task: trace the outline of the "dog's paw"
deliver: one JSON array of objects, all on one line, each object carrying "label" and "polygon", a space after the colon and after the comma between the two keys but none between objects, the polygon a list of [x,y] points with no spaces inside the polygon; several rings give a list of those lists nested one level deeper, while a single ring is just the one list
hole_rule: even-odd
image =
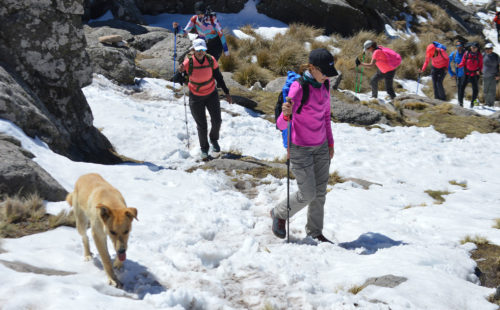
[{"label": "dog's paw", "polygon": [[114,268],[118,269],[122,269],[123,267],[123,262],[118,259],[115,259],[113,264]]},{"label": "dog's paw", "polygon": [[93,258],[93,256],[91,252],[90,255],[88,255],[84,256],[84,260],[87,261],[87,262],[92,260]]},{"label": "dog's paw", "polygon": [[123,284],[117,279],[113,279],[109,278],[109,285],[113,286],[117,288],[123,288]]}]

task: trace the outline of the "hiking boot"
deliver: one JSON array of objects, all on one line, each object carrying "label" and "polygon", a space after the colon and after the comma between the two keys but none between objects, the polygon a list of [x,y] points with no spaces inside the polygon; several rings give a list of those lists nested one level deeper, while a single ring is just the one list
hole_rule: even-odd
[{"label": "hiking boot", "polygon": [[205,151],[201,151],[201,155],[200,156],[202,160],[207,160],[209,156],[208,154],[209,153]]},{"label": "hiking boot", "polygon": [[270,212],[270,213],[272,220],[272,231],[276,237],[283,239],[286,237],[286,220],[282,219],[279,218],[274,215],[274,210],[273,208]]},{"label": "hiking boot", "polygon": [[333,242],[329,240],[325,237],[323,237],[325,236],[321,234],[319,235],[318,235],[314,237],[312,237],[313,239],[319,243],[323,243],[325,242],[333,244]]},{"label": "hiking boot", "polygon": [[218,143],[218,141],[211,140],[210,142],[212,146],[212,151],[213,157],[218,157],[220,154],[220,147]]}]

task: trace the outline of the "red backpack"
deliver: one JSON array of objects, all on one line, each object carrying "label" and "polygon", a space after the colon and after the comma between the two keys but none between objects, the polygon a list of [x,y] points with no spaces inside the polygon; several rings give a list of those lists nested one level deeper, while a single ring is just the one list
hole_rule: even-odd
[{"label": "red backpack", "polygon": [[393,69],[391,71],[395,69],[400,65],[402,60],[400,55],[392,49],[382,46],[379,45],[378,48],[385,54],[387,61],[388,65]]}]

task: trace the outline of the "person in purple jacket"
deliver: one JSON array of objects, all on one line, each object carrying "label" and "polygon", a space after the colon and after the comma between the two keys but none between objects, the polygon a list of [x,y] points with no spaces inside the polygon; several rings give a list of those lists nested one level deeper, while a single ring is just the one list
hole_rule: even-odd
[{"label": "person in purple jacket", "polygon": [[[307,205],[308,211],[306,229],[306,234],[319,242],[332,242],[323,236],[323,228],[324,208],[327,185],[329,178],[329,166],[334,154],[334,141],[331,126],[330,94],[328,78],[338,74],[334,66],[334,58],[328,50],[322,48],[311,51],[309,55],[309,62],[306,66],[307,70],[303,74],[302,78],[305,82],[305,87],[309,87],[309,96],[298,114],[298,110],[303,92],[300,83],[296,81],[292,83],[288,95],[292,103],[287,102],[283,104],[281,114],[277,120],[278,129],[284,130],[291,121],[291,133],[289,153],[292,171],[297,181],[298,191],[290,195],[290,218]],[[286,198],[271,210],[273,233],[278,237],[284,239],[286,235],[287,200]]]}]

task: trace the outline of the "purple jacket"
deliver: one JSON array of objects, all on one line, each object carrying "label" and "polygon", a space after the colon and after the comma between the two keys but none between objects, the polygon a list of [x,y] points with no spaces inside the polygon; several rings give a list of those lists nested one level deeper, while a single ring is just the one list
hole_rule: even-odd
[{"label": "purple jacket", "polygon": [[[288,96],[292,98],[293,105],[292,108],[293,113],[292,120],[291,140],[293,144],[301,146],[318,146],[322,144],[327,140],[330,147],[334,146],[334,141],[331,128],[331,120],[330,115],[331,111],[330,104],[330,93],[324,84],[319,88],[315,88],[309,85],[309,97],[307,102],[303,106],[300,114],[296,113],[302,98],[302,89],[299,83],[296,81],[292,83]],[[281,130],[287,129],[287,123],[282,112],[277,121],[277,127]]]}]

